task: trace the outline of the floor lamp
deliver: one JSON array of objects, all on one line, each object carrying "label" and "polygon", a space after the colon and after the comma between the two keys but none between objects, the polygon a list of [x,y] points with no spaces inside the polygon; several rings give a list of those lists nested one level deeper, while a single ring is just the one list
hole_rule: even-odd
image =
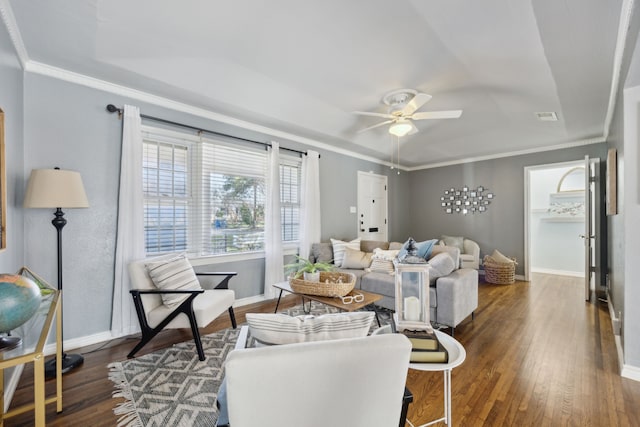
[{"label": "floor lamp", "polygon": [[[62,229],[67,223],[62,208],[89,208],[81,177],[78,172],[56,168],[54,169],[33,169],[28,182],[23,205],[26,208],[51,208],[56,209],[52,223],[57,231],[58,290],[62,293],[63,286],[62,277],[62,252],[61,235]],[[80,354],[66,354],[62,348],[62,374],[68,372],[80,365],[84,360]],[[56,359],[54,358],[45,363],[45,375],[50,378],[56,376]],[[63,337],[63,331],[60,332]]]}]

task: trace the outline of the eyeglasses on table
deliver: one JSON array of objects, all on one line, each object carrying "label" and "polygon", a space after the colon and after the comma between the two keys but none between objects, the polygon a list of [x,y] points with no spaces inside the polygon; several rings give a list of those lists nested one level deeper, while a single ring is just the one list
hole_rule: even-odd
[{"label": "eyeglasses on table", "polygon": [[346,305],[351,304],[354,302],[358,303],[364,301],[364,295],[362,294],[356,293],[352,295],[348,295],[339,297],[341,299],[342,303]]}]

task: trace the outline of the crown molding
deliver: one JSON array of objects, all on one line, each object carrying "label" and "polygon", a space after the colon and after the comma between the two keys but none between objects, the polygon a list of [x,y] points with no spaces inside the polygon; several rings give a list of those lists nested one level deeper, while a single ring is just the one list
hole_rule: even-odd
[{"label": "crown molding", "polygon": [[630,23],[634,6],[634,0],[623,0],[621,11],[615,50],[614,54],[613,65],[612,80],[608,105],[603,132],[603,136],[605,140],[608,138],[613,117],[615,111],[617,95],[620,83],[622,63],[623,61]]},{"label": "crown molding", "polygon": [[19,61],[24,71],[29,60],[29,57],[19,30],[11,7],[8,0],[0,0],[0,14],[11,39]]},{"label": "crown molding", "polygon": [[555,145],[547,147],[507,152],[493,155],[481,156],[423,165],[414,167],[398,166],[389,162],[331,145],[315,140],[242,120],[218,113],[131,88],[42,63],[36,61],[28,60],[25,65],[25,72],[37,74],[95,89],[154,105],[227,124],[248,130],[304,144],[308,146],[366,161],[407,172],[501,158],[586,145],[598,143],[607,141],[605,137],[600,137]]},{"label": "crown molding", "polygon": [[316,148],[384,165],[391,167],[390,163],[375,158],[337,147],[315,140],[235,118],[198,107],[193,106],[163,97],[81,74],[35,61],[28,60],[24,71],[61,80],[114,94],[173,110],[212,120],[275,137],[301,143]]},{"label": "crown molding", "polygon": [[408,168],[408,171],[412,171],[435,168],[476,162],[495,159],[529,154],[576,147],[606,142],[605,136],[582,140],[549,146],[516,151],[507,152],[498,154],[473,157],[457,160],[424,165],[411,168]]}]

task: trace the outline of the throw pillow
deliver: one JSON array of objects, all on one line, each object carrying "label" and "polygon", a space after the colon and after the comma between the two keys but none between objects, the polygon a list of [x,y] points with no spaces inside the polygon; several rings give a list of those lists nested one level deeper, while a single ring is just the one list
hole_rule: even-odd
[{"label": "throw pillow", "polygon": [[491,256],[495,262],[502,263],[513,263],[514,261],[504,255],[496,249],[497,250],[494,250]]},{"label": "throw pillow", "polygon": [[438,278],[448,275],[456,269],[456,267],[453,258],[449,254],[445,252],[441,252],[434,256],[428,261],[429,269],[429,280],[431,286],[435,286],[435,283]]},{"label": "throw pillow", "polygon": [[461,253],[464,253],[464,237],[442,235],[441,238],[444,242],[446,246],[450,246],[455,247],[459,249]]},{"label": "throw pillow", "polygon": [[333,261],[333,251],[332,244],[327,242],[328,243],[313,243],[311,250],[311,256],[314,260],[311,262],[316,262],[329,263]]},{"label": "throw pillow", "polygon": [[403,243],[399,242],[391,242],[390,241],[388,250],[398,250],[402,249],[403,245]]},{"label": "throw pillow", "polygon": [[349,242],[347,242],[331,238],[331,242],[333,247],[333,261],[336,266],[341,266],[345,255],[346,249],[348,247],[354,250],[360,250],[360,243],[361,239],[357,238]]},{"label": "throw pillow", "polygon": [[365,271],[372,272],[386,273],[392,275],[394,274],[394,266],[393,261],[389,260],[379,259],[372,259],[371,266]]},{"label": "throw pillow", "polygon": [[399,252],[399,250],[383,250],[379,248],[375,249],[374,249],[372,256],[372,259],[375,259],[392,261],[396,258]]},{"label": "throw pillow", "polygon": [[354,250],[348,247],[347,247],[343,261],[340,268],[349,269],[364,269],[370,267],[371,261],[372,253],[363,252],[358,250]]},{"label": "throw pillow", "polygon": [[[145,264],[149,275],[154,284],[158,289],[169,290],[198,290],[202,289],[194,271],[185,254],[181,254],[173,258],[157,261],[152,261]],[[171,307],[176,305],[188,298],[189,294],[162,294],[161,297],[164,305]]]},{"label": "throw pillow", "polygon": [[[431,240],[427,240],[422,242],[416,242],[417,251],[416,255],[425,259],[428,259],[432,251],[434,245],[438,242],[436,238]],[[398,254],[398,258],[401,259],[407,254],[407,250],[409,242],[409,239],[403,244],[402,248]]]},{"label": "throw pillow", "polygon": [[364,252],[373,252],[375,248],[379,248],[384,250],[388,250],[389,248],[389,242],[383,241],[365,240],[361,240],[360,250]]},{"label": "throw pillow", "polygon": [[365,337],[368,333],[375,314],[374,312],[354,312],[350,313],[336,313],[317,316],[311,315],[305,315],[294,317],[282,314],[247,313],[246,318],[251,336],[260,343],[269,345],[280,344],[286,344],[315,341],[349,338]]}]

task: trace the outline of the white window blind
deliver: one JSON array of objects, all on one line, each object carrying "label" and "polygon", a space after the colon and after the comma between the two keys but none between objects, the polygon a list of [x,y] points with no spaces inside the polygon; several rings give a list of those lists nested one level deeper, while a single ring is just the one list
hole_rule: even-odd
[{"label": "white window blind", "polygon": [[280,185],[281,205],[282,237],[283,242],[295,241],[299,240],[298,232],[299,228],[300,204],[300,185],[301,173],[300,162],[295,163],[291,162],[283,162],[280,166]]},{"label": "white window blind", "polygon": [[[162,130],[153,131],[148,129],[143,135],[144,147],[143,185],[145,197],[145,238],[147,254],[155,254],[185,250],[194,256],[198,256],[259,251],[264,250],[264,211],[267,156],[264,148],[238,146],[222,141],[195,137]],[[300,201],[300,159],[281,155],[280,179],[282,237],[284,242],[294,242],[298,240]]]},{"label": "white window blind", "polygon": [[258,251],[264,249],[264,216],[265,196],[266,150],[253,151],[247,148],[233,148],[220,144],[206,142],[201,145],[202,187],[203,213],[207,216],[203,222],[206,228],[201,231],[203,255],[236,252]]}]

